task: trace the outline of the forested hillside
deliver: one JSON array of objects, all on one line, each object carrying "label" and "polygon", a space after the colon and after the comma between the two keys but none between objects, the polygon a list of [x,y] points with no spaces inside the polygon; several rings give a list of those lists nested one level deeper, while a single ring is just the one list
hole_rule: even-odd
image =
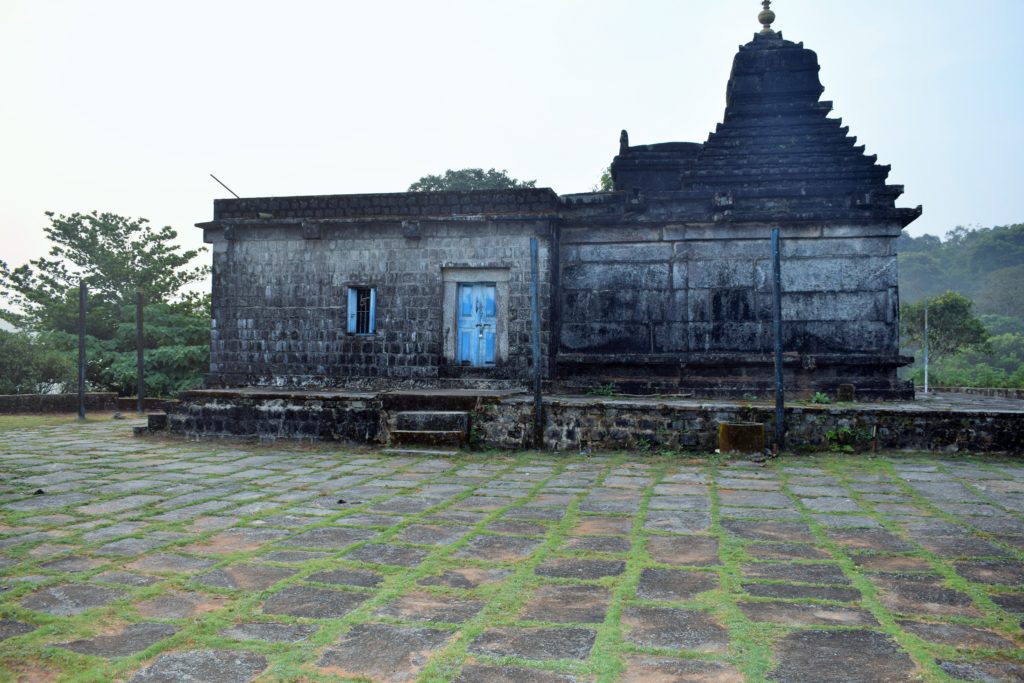
[{"label": "forested hillside", "polygon": [[[972,304],[951,323],[965,328],[971,325],[975,315],[987,332],[987,340],[965,343],[955,352],[936,359],[929,374],[936,384],[972,386],[1001,386],[1024,387],[1024,223],[1006,226],[971,229],[958,227],[941,238],[931,235],[917,237],[901,236],[898,242],[904,344],[909,352],[915,352],[918,359],[912,374],[919,383],[922,376],[920,348],[907,342],[916,338],[910,322],[921,320],[920,309],[924,299],[928,299],[931,305],[941,304],[941,296],[947,292],[956,292],[968,298]],[[940,330],[936,333],[950,335],[959,330]]]}]

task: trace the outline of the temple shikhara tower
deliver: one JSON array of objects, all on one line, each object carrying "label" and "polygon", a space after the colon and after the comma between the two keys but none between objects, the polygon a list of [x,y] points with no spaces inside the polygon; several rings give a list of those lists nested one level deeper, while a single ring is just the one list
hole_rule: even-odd
[{"label": "temple shikhara tower", "polygon": [[614,192],[559,195],[550,189],[217,199],[212,221],[200,224],[214,252],[213,303],[214,330],[208,387],[367,388],[514,388],[527,385],[531,366],[530,239],[539,240],[541,355],[546,389],[567,394],[610,385],[623,392],[731,396],[768,395],[773,380],[769,230],[781,230],[783,326],[787,393],[799,397],[853,383],[859,397],[900,398],[913,395],[910,385],[897,379],[896,369],[910,361],[898,353],[897,237],[922,210],[895,207],[903,188],[885,183],[890,169],[868,154],[823,100],[817,55],[771,27],[775,18],[766,1],[761,31],[736,54],[726,91],[725,116],[705,141],[632,144],[624,130],[612,166]]}]

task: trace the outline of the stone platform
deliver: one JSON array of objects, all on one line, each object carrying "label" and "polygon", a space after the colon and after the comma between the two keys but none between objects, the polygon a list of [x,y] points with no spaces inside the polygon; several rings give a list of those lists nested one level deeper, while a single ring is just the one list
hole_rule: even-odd
[{"label": "stone platform", "polygon": [[[250,438],[264,440],[327,440],[374,444],[405,443],[422,433],[424,444],[519,450],[533,447],[533,399],[523,392],[450,389],[394,392],[284,391],[250,388],[186,392],[166,420],[170,432],[193,438]],[[944,452],[1021,452],[1024,448],[1024,400],[975,395],[944,393],[921,396],[912,401],[821,404],[794,402],[786,404],[786,450],[859,452],[886,449]],[[705,400],[675,396],[642,397],[549,395],[544,397],[543,448],[558,451],[630,450],[645,452],[668,451],[710,452],[718,447],[718,425],[723,422],[760,422],[770,435],[774,430],[774,405],[767,401]]]}]

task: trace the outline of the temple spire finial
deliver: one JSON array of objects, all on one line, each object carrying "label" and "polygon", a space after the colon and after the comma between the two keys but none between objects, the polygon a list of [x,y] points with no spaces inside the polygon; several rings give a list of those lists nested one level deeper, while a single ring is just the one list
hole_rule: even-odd
[{"label": "temple spire finial", "polygon": [[771,25],[774,21],[776,17],[775,13],[770,8],[771,4],[771,0],[762,0],[762,11],[758,14],[758,19],[762,26],[761,33],[767,34],[774,33]]}]

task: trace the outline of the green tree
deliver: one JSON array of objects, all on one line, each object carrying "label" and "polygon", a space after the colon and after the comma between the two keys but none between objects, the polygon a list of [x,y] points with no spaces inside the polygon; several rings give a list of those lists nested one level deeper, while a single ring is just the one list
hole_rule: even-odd
[{"label": "green tree", "polygon": [[977,301],[979,309],[987,313],[1007,316],[1024,317],[1024,263],[1000,268],[989,273],[981,290],[978,295]]},{"label": "green tree", "polygon": [[614,191],[614,182],[611,173],[611,168],[609,166],[604,168],[597,183],[592,188],[592,192],[610,192]]},{"label": "green tree", "polygon": [[490,190],[525,188],[532,188],[536,186],[536,180],[521,181],[509,176],[506,170],[474,168],[466,168],[457,170],[447,169],[443,175],[428,175],[411,184],[408,189],[410,192],[427,191],[457,191]]},{"label": "green tree", "polygon": [[922,349],[924,340],[924,314],[926,301],[928,306],[929,350],[930,360],[938,361],[953,354],[972,346],[984,347],[990,335],[982,322],[973,313],[973,302],[961,294],[950,290],[939,296],[913,303],[905,303],[901,305],[900,322],[903,344]]},{"label": "green tree", "polygon": [[154,230],[146,220],[95,212],[66,216],[47,213],[51,225],[44,229],[52,246],[48,256],[13,269],[0,261],[0,292],[8,307],[0,315],[20,328],[44,335],[70,359],[77,352],[78,284],[81,279],[88,285],[87,344],[87,380],[94,386],[124,393],[135,392],[135,295],[140,290],[144,298],[146,381],[148,394],[170,395],[200,383],[208,364],[210,315],[208,297],[182,291],[184,287],[204,279],[210,268],[190,265],[201,250],[184,250],[174,243],[177,233],[170,226]]},{"label": "green tree", "polygon": [[73,365],[68,355],[59,350],[48,335],[33,334],[17,331],[0,331],[0,394],[35,393],[44,392],[53,386],[73,383],[76,375]]}]

